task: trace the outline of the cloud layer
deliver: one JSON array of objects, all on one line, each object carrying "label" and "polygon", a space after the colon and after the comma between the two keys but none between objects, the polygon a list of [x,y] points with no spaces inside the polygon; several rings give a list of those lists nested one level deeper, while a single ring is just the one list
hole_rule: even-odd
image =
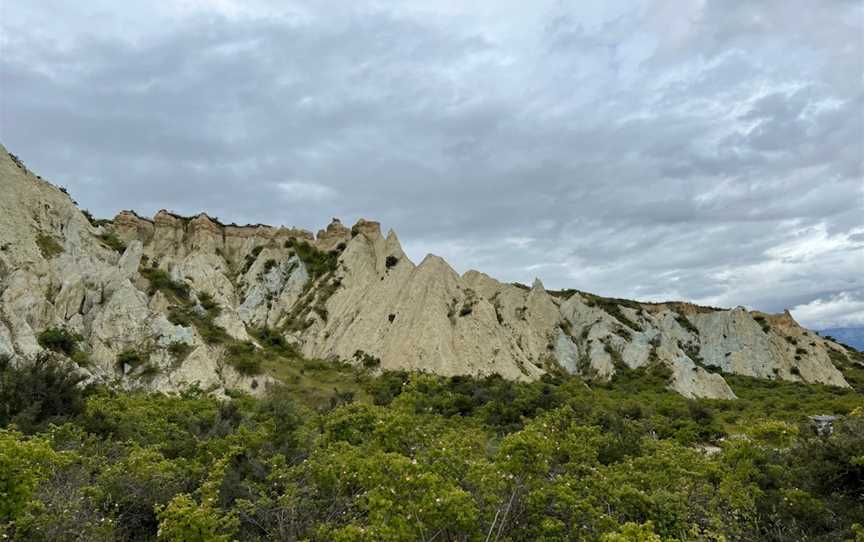
[{"label": "cloud layer", "polygon": [[127,207],[147,214],[165,206],[186,214],[204,209],[228,221],[286,224],[316,229],[333,217],[374,218],[398,231],[413,259],[435,251],[461,271],[476,267],[505,280],[528,282],[539,275],[548,287],[574,287],[620,297],[688,299],[720,306],[744,305],[773,312],[788,307],[808,326],[863,321],[864,280],[864,8],[859,1],[825,1],[816,10],[807,0],[737,1],[728,0],[577,3],[464,2],[234,2],[112,2],[102,1],[80,6],[58,1],[8,3],[3,8],[0,65],[0,140],[39,173],[68,187],[82,205],[105,217]]}]

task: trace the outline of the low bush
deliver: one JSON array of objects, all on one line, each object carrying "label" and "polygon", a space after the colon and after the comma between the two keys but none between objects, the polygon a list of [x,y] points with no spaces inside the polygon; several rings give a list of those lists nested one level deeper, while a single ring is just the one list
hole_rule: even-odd
[{"label": "low bush", "polygon": [[36,239],[36,243],[44,259],[51,259],[63,253],[65,248],[58,242],[56,238],[47,234],[40,233]]},{"label": "low bush", "polygon": [[73,418],[83,410],[83,395],[79,385],[83,378],[56,361],[49,354],[43,354],[32,360],[13,365],[10,357],[0,355],[0,427],[14,424],[21,430],[28,433],[44,428],[48,423],[58,423]]},{"label": "low bush", "polygon": [[106,232],[99,236],[100,240],[109,248],[121,254],[125,252],[126,248],[126,244],[118,237],[112,232]]},{"label": "low bush", "polygon": [[193,349],[192,345],[182,341],[174,341],[168,345],[167,350],[174,358],[179,364],[186,359]]},{"label": "low bush", "polygon": [[292,239],[285,242],[286,248],[292,248],[298,257],[303,263],[312,281],[328,273],[335,271],[337,267],[338,257],[338,252],[323,252],[311,245],[306,241],[300,241]]},{"label": "low bush", "polygon": [[290,357],[299,357],[299,353],[294,345],[287,342],[281,334],[275,330],[265,327],[250,330],[250,334],[260,342],[261,346],[279,355]]},{"label": "low bush", "polygon": [[64,328],[51,327],[44,330],[38,334],[37,341],[41,347],[71,357],[78,351],[78,343],[84,339],[81,335],[70,331]]},{"label": "low bush", "polygon": [[118,354],[116,358],[116,364],[119,370],[126,370],[127,367],[133,371],[143,366],[149,362],[149,353],[135,349],[126,349]]},{"label": "low bush", "polygon": [[381,362],[380,358],[367,353],[361,350],[356,350],[353,356],[354,360],[358,362],[365,368],[370,369],[374,369],[380,366]]},{"label": "low bush", "polygon": [[170,298],[182,301],[188,301],[190,294],[190,288],[188,284],[172,279],[169,273],[161,269],[154,267],[141,267],[138,272],[149,281],[149,286],[148,294],[152,296],[157,291],[161,291]]},{"label": "low bush", "polygon": [[263,353],[258,350],[253,343],[249,342],[234,341],[226,347],[226,352],[225,361],[240,373],[247,376],[260,374],[262,370]]}]

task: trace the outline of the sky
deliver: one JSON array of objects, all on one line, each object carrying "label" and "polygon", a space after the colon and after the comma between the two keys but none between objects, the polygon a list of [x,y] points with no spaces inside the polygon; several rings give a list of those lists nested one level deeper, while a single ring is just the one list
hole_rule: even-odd
[{"label": "sky", "polygon": [[476,268],[502,280],[529,283],[538,276],[548,288],[576,288],[610,296],[652,300],[681,299],[714,306],[738,306],[774,312],[788,309],[810,328],[864,326],[864,3],[860,0],[679,0],[582,2],[493,0],[306,2],[250,0],[42,1],[0,3],[0,141],[38,174],[67,188],[81,206],[104,218],[128,208],[149,216],[163,207],[186,215],[204,211],[227,222],[283,224],[317,230],[336,216],[349,225],[363,216],[395,230],[415,263],[431,252],[445,257],[458,272]]}]

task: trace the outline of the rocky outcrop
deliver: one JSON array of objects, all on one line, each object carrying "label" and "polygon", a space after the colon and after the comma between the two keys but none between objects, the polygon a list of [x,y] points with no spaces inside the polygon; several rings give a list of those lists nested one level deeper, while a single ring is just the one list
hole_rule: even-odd
[{"label": "rocky outcrop", "polygon": [[[722,373],[848,386],[834,362],[848,355],[843,347],[800,327],[789,314],[768,315],[739,308],[724,310],[677,302],[652,304],[605,298],[577,291],[549,292],[538,279],[531,287],[500,282],[475,270],[460,276],[443,259],[429,254],[417,266],[406,256],[394,231],[383,237],[379,223],[362,219],[349,229],[336,219],[315,235],[305,230],[263,225],[226,225],[203,213],[189,218],[163,210],[150,219],[125,210],[110,221],[89,221],[62,190],[36,177],[0,148],[0,344],[0,354],[25,358],[41,352],[37,334],[54,326],[82,335],[89,363],[79,369],[92,379],[167,391],[195,383],[215,391],[238,388],[256,392],[264,389],[268,376],[243,376],[227,361],[226,345],[211,339],[214,330],[231,341],[255,344],[256,330],[267,329],[282,336],[307,356],[378,365],[383,369],[413,369],[447,375],[497,373],[512,379],[532,380],[549,371],[563,370],[593,379],[607,379],[619,371],[665,366],[671,388],[688,397],[734,398]],[[147,352],[146,367],[118,363],[122,353],[132,351]]]}]

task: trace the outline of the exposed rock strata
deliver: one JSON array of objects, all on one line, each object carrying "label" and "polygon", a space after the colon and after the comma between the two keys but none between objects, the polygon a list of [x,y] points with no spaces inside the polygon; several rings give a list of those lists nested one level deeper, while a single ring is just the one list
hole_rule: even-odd
[{"label": "exposed rock strata", "polygon": [[[196,327],[171,324],[168,316],[175,302],[161,291],[151,292],[141,269],[161,270],[178,283],[187,285],[197,311],[200,296],[207,294],[222,309],[214,322],[236,340],[251,340],[250,329],[264,327],[280,331],[307,356],[351,360],[359,352],[381,360],[381,368],[424,370],[446,375],[498,373],[512,379],[533,379],[558,368],[605,380],[617,371],[661,364],[671,369],[670,386],[687,397],[734,397],[720,372],[848,386],[831,359],[846,356],[844,348],[800,327],[789,314],[768,315],[739,308],[724,310],[679,303],[649,304],[607,299],[580,292],[547,292],[539,279],[530,287],[503,283],[475,270],[460,276],[440,257],[429,255],[416,265],[405,255],[394,232],[382,235],[378,222],[361,220],[350,229],[336,220],[315,235],[305,230],[261,225],[225,225],[205,214],[187,218],[162,210],[150,220],[126,210],[105,224],[94,226],[63,191],[26,171],[0,147],[0,353],[24,358],[40,353],[37,334],[48,327],[63,327],[83,335],[92,364],[81,369],[94,379],[167,390],[198,382],[203,388],[262,390],[267,377],[244,377],[223,362],[224,352],[205,341]],[[130,348],[146,349],[157,371],[144,378],[117,365],[117,355]],[[179,342],[191,352],[180,362],[169,352]],[[302,258],[329,253],[325,268]],[[45,244],[54,241],[60,252],[46,253]],[[126,247],[110,244],[111,236]]]}]

